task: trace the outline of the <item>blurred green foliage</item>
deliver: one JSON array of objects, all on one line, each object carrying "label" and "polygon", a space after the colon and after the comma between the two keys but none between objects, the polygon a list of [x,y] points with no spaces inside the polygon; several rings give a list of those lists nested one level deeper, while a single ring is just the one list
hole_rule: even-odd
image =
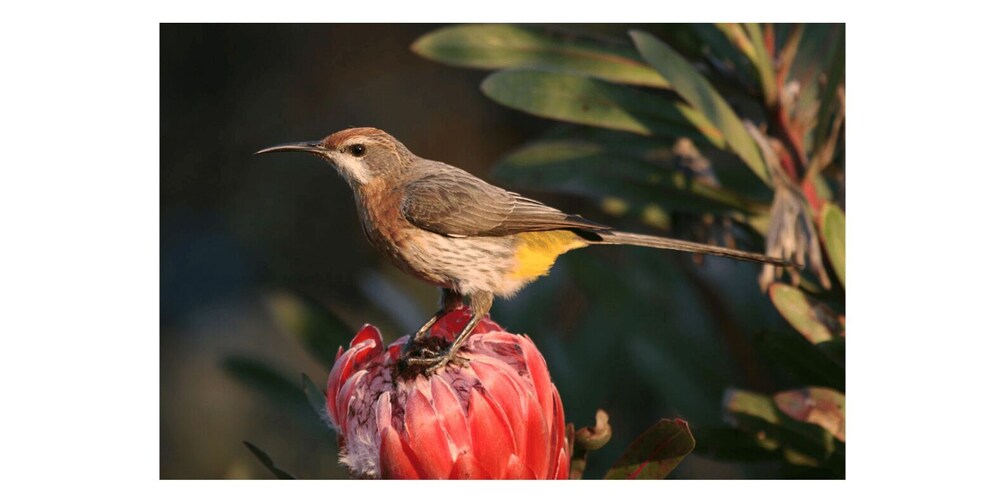
[{"label": "blurred green foliage", "polygon": [[[515,188],[587,198],[614,226],[758,250],[799,263],[800,267],[783,271],[713,258],[700,259],[646,249],[609,249],[565,255],[550,274],[509,301],[497,302],[492,317],[512,331],[530,334],[546,357],[571,422],[588,422],[598,407],[608,410],[612,428],[611,446],[592,452],[583,477],[599,479],[636,437],[664,415],[687,418],[695,437],[694,456],[671,459],[675,477],[844,477],[844,284],[844,25],[699,24],[650,26],[644,31],[609,26],[473,25],[442,28],[420,37],[411,48],[422,57],[451,65],[493,71],[480,85],[484,95],[503,106],[555,121],[555,129],[501,159],[493,170],[497,180]],[[285,294],[271,299],[277,321],[293,330],[321,361],[333,359],[336,345],[347,345],[349,333],[343,323],[318,321],[320,311]],[[257,367],[229,364],[243,380],[287,397],[292,382],[276,379]],[[305,379],[315,409],[318,391]]]}]

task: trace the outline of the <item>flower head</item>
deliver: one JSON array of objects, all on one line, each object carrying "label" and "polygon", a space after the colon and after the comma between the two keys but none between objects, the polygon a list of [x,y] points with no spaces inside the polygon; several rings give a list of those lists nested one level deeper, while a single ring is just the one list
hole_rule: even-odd
[{"label": "flower head", "polygon": [[[469,362],[464,366],[450,364],[429,376],[403,365],[403,350],[408,337],[403,337],[384,348],[378,329],[365,324],[345,351],[340,350],[328,381],[327,396],[328,414],[341,436],[343,462],[360,477],[404,479],[567,479],[569,470],[569,455],[562,404],[540,353],[528,338],[509,333],[487,318],[480,322],[459,354]],[[424,342],[444,345],[460,332],[470,317],[469,309],[450,311],[432,327]]]}]

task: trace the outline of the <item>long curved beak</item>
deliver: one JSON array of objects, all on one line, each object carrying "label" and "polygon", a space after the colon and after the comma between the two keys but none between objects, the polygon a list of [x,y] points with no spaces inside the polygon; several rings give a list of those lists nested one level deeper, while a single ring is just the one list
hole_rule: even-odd
[{"label": "long curved beak", "polygon": [[318,154],[324,152],[324,149],[320,141],[311,141],[309,142],[303,142],[287,143],[273,146],[257,151],[255,155],[278,152],[305,152]]}]

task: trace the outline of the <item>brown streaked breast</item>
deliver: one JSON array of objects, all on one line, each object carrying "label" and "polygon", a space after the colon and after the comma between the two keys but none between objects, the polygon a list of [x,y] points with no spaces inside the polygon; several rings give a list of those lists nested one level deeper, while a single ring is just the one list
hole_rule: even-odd
[{"label": "brown streaked breast", "polygon": [[400,211],[403,195],[400,190],[385,190],[383,180],[377,180],[360,189],[357,198],[357,209],[364,232],[371,245],[401,269],[418,278],[431,282],[440,282],[435,278],[429,277],[412,266],[404,252],[405,247],[418,229],[405,220]]}]

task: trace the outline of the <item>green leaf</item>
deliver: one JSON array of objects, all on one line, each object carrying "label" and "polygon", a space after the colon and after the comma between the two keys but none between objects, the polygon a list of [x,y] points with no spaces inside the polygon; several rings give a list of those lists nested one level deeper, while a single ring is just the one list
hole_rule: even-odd
[{"label": "green leaf", "polygon": [[551,27],[496,24],[492,25],[465,25],[442,28],[424,35],[414,42],[411,48],[415,53],[432,60],[453,65],[483,69],[501,69],[516,68],[580,74],[618,83],[664,88],[669,87],[659,74],[641,60],[629,44],[610,40],[601,40]]},{"label": "green leaf", "polygon": [[799,289],[782,283],[774,283],[769,288],[769,295],[776,308],[791,326],[808,340],[815,344],[831,340],[837,337],[843,336],[843,326],[839,318],[826,304],[810,298]]},{"label": "green leaf", "polygon": [[839,365],[843,367],[845,363],[845,342],[844,338],[840,338],[816,344],[817,349],[818,348]]},{"label": "green leaf", "polygon": [[349,344],[354,332],[326,308],[300,295],[286,291],[278,291],[265,295],[265,301],[274,322],[285,334],[292,337],[305,347],[314,358],[326,368],[330,368],[340,346]]},{"label": "green leaf", "polygon": [[704,77],[685,59],[663,42],[651,35],[642,31],[632,30],[630,34],[643,58],[653,66],[670,84],[672,88],[700,113],[701,117],[711,123],[718,130],[722,132],[725,142],[748,166],[762,180],[768,181],[767,169],[756,144],[744,127],[743,123],[729,105]]},{"label": "green leaf", "polygon": [[743,87],[753,89],[756,84],[756,76],[749,59],[731,39],[731,34],[723,30],[721,25],[715,25],[707,23],[698,23],[689,26],[701,41],[705,48],[705,58],[710,60],[719,73],[730,76],[739,82]]},{"label": "green leaf", "polygon": [[774,394],[773,400],[778,409],[794,420],[818,425],[841,441],[845,441],[845,398],[844,394],[828,388],[818,387],[807,387]]},{"label": "green leaf", "polygon": [[757,55],[754,47],[754,43],[750,38],[750,33],[746,31],[740,23],[716,23],[715,26],[729,41],[738,51],[746,57],[748,61],[753,62]]},{"label": "green leaf", "polygon": [[769,442],[766,437],[758,438],[758,436],[747,431],[735,428],[723,427],[715,428],[702,428],[695,431],[696,446],[695,453],[700,455],[709,456],[718,460],[737,462],[759,462],[780,459],[781,455],[777,442]]},{"label": "green leaf", "polygon": [[755,344],[765,355],[777,364],[790,372],[803,383],[809,385],[825,386],[844,391],[845,385],[845,371],[844,366],[799,334],[787,330],[780,332],[763,332],[755,336]]},{"label": "green leaf", "polygon": [[[829,25],[820,25],[812,24],[806,31],[815,35],[807,41],[806,47],[800,47],[800,51],[813,60],[811,68],[814,72],[806,71],[814,79],[810,83],[817,88],[815,93],[819,102],[815,127],[811,134],[813,148],[818,148],[831,133],[834,115],[841,106],[836,92],[844,84],[845,68],[845,30],[843,24]],[[824,73],[825,83],[820,86],[820,72]]]},{"label": "green leaf", "polygon": [[243,443],[268,470],[278,479],[292,480],[296,478],[284,470],[275,465],[271,457],[262,450],[253,444],[247,441],[243,441]]},{"label": "green leaf", "polygon": [[[787,29],[783,29],[784,25],[776,25],[777,41],[782,44],[779,49],[777,58],[778,62],[778,72],[783,82],[788,82],[791,69],[799,48],[800,42],[805,31],[805,25],[801,24],[792,27],[790,25],[791,30]],[[788,32],[783,35],[783,31]]]},{"label": "green leaf", "polygon": [[578,140],[548,140],[529,144],[508,155],[495,167],[494,175],[501,180],[524,187],[586,196],[603,200],[618,196],[639,208],[655,201],[672,211],[679,210],[694,213],[709,213],[727,214],[738,210],[749,213],[766,213],[769,208],[767,204],[749,199],[739,194],[704,182],[696,176],[653,163],[639,156],[661,155],[672,156],[667,145],[661,150],[625,149],[618,145]]},{"label": "green leaf", "polygon": [[745,23],[744,27],[749,35],[754,51],[754,56],[752,61],[757,70],[766,105],[773,106],[777,100],[777,91],[776,78],[774,70],[774,64],[765,44],[764,36],[761,29],[760,25],[756,23]]},{"label": "green leaf", "polygon": [[231,356],[224,359],[222,364],[225,371],[247,386],[262,393],[279,404],[299,403],[303,401],[303,393],[299,386],[284,376],[280,372],[264,362],[255,359],[239,356]]},{"label": "green leaf", "polygon": [[637,438],[606,474],[604,479],[663,479],[695,448],[695,441],[686,421],[679,419],[662,419]]},{"label": "green leaf", "polygon": [[302,374],[302,387],[308,401],[312,408],[325,423],[330,424],[330,418],[328,414],[327,403],[326,397],[306,374]]},{"label": "green leaf", "polygon": [[792,419],[778,409],[771,397],[758,393],[736,389],[729,389],[725,394],[723,407],[728,420],[738,427],[752,434],[763,448],[770,451],[781,450],[787,461],[802,465],[821,466],[836,450],[833,436],[819,426]]},{"label": "green leaf", "polygon": [[833,269],[843,287],[845,283],[845,217],[841,209],[832,203],[827,203],[822,210],[821,220],[822,224],[821,237],[827,255]]},{"label": "green leaf", "polygon": [[722,133],[690,106],[646,91],[576,75],[517,69],[493,73],[482,82],[481,89],[490,98],[499,103],[536,116],[568,122],[631,132],[639,135],[686,136],[719,146],[723,144]]}]

